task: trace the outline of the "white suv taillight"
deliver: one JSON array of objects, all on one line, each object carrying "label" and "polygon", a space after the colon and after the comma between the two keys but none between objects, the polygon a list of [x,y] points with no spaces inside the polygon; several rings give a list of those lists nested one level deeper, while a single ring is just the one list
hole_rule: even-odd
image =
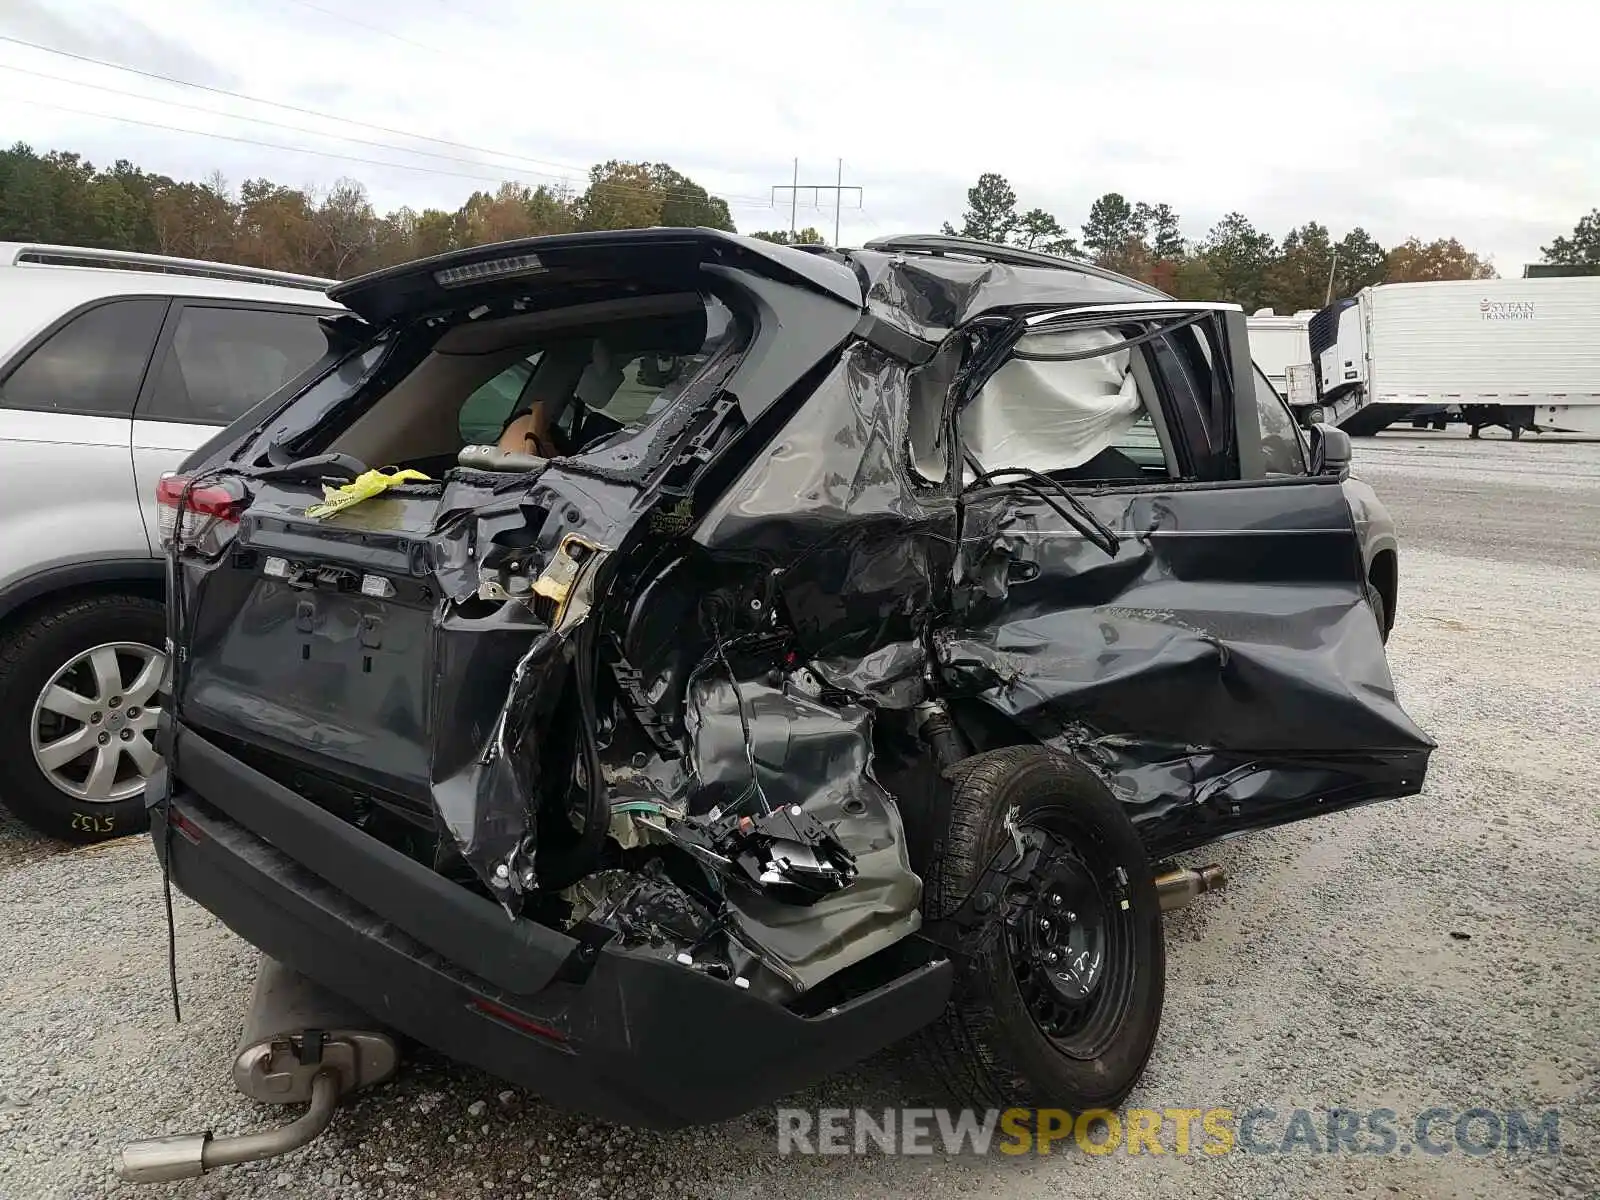
[{"label": "white suv taillight", "polygon": [[180,506],[183,510],[183,526],[179,546],[210,558],[220,552],[236,535],[239,523],[239,511],[244,505],[243,486],[231,481],[206,485],[192,485],[186,476],[165,475],[158,482],[156,491],[159,533],[163,547],[171,547]]}]

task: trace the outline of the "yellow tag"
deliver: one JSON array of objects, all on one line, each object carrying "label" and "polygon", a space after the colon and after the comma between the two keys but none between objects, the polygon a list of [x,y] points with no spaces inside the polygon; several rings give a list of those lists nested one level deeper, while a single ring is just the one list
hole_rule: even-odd
[{"label": "yellow tag", "polygon": [[365,472],[349,483],[334,489],[324,485],[324,501],[306,508],[305,515],[313,519],[322,519],[347,509],[362,501],[379,495],[397,485],[409,481],[430,481],[427,475],[412,469],[397,470],[387,473],[383,470],[376,469]]}]

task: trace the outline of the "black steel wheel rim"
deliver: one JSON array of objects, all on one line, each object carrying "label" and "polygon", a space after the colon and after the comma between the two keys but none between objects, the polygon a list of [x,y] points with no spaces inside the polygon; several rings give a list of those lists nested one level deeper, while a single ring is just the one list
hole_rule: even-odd
[{"label": "black steel wheel rim", "polygon": [[1028,877],[1006,929],[1006,946],[1017,990],[1037,1031],[1059,1052],[1074,1059],[1092,1060],[1105,1052],[1117,1035],[1131,1009],[1136,971],[1133,916],[1126,874],[1116,867],[1094,866],[1084,852],[1098,847],[1080,845],[1085,831],[1068,829],[1067,823],[1042,811],[1028,822],[1052,836],[1055,848],[1038,862]]}]

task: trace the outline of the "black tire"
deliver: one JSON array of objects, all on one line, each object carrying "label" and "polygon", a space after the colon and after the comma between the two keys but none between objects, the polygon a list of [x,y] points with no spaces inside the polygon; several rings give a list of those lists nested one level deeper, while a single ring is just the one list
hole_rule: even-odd
[{"label": "black tire", "polygon": [[1109,879],[1120,867],[1126,878],[1122,898],[1105,904],[1109,919],[1102,977],[1088,1005],[1110,1005],[1086,1024],[1101,1031],[1072,1055],[1042,1029],[1028,1000],[1028,988],[1041,989],[1039,975],[1004,930],[964,965],[945,1015],[923,1034],[925,1056],[936,1080],[958,1103],[988,1107],[1028,1104],[1083,1110],[1115,1107],[1135,1086],[1153,1050],[1163,1005],[1165,961],[1162,919],[1153,876],[1142,844],[1123,807],[1094,773],[1078,762],[1034,746],[1006,748],[975,757],[958,766],[943,851],[925,873],[924,912],[930,919],[950,914],[969,893],[1007,832],[1008,812],[1019,826],[1038,825],[1068,842],[1095,876]]},{"label": "black tire", "polygon": [[150,598],[126,594],[80,596],[43,609],[8,631],[0,642],[0,762],[7,764],[0,796],[15,815],[44,835],[82,845],[147,830],[148,820],[142,792],[122,799],[94,802],[77,799],[58,788],[35,760],[32,738],[35,705],[47,684],[64,665],[86,650],[110,643],[136,643],[159,650],[166,640],[163,606]]},{"label": "black tire", "polygon": [[1386,645],[1389,635],[1389,631],[1386,605],[1381,591],[1369,581],[1367,589],[1367,596],[1369,605],[1373,612],[1380,632],[1380,638]]},{"label": "black tire", "polygon": [[1340,426],[1350,437],[1372,437],[1391,426],[1392,420],[1369,410],[1364,410],[1347,418]]}]

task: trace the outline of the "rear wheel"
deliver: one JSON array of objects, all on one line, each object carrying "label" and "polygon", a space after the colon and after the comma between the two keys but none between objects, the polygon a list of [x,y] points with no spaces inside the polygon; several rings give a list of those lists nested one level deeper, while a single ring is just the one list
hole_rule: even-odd
[{"label": "rear wheel", "polygon": [[160,762],[154,744],[164,660],[165,627],[161,603],[135,595],[102,595],[76,598],[41,612],[10,632],[0,647],[0,760],[8,764],[0,794],[16,815],[44,834],[76,843],[93,842],[143,830],[149,824],[143,798],[148,777]]},{"label": "rear wheel", "polygon": [[1382,641],[1386,644],[1389,635],[1386,605],[1382,593],[1374,584],[1369,581],[1368,586],[1368,601],[1376,620]]},{"label": "rear wheel", "polygon": [[983,1106],[1046,1105],[1078,1110],[1114,1107],[1133,1089],[1154,1047],[1164,996],[1164,945],[1159,901],[1143,846],[1121,805],[1093,772],[1077,762],[1036,747],[1015,747],[980,755],[959,766],[943,853],[927,872],[924,907],[930,919],[950,915],[979,881],[992,855],[1009,838],[1038,831],[1049,846],[1023,880],[1012,882],[1001,902],[999,925],[965,963],[946,1015],[924,1034],[929,1061],[938,1080],[959,1102]]}]

